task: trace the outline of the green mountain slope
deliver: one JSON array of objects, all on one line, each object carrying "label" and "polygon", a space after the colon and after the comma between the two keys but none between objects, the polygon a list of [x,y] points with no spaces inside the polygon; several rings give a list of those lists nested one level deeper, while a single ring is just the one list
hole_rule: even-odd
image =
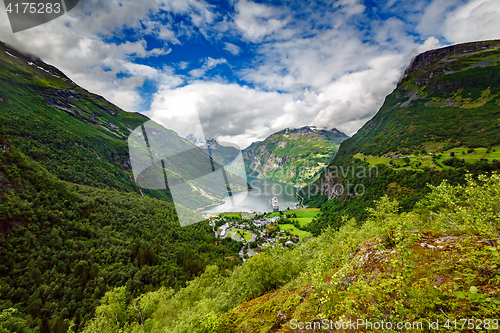
[{"label": "green mountain slope", "polygon": [[[108,189],[139,193],[163,200],[172,201],[169,191],[140,189],[134,181],[129,153],[128,138],[131,132],[148,121],[146,117],[136,113],[125,112],[99,96],[91,93],[78,86],[56,68],[47,64],[33,56],[24,55],[0,42],[0,120],[13,145],[31,158],[39,162],[59,179],[73,183]],[[186,205],[194,209],[221,202],[224,186],[214,186],[197,183],[185,191]],[[176,146],[167,149],[182,148],[183,151],[191,150],[191,161],[183,161],[183,170],[191,164],[195,169],[208,158],[203,151],[179,136],[173,131],[162,129],[162,133],[170,137],[169,144],[174,142]],[[177,166],[166,164],[167,176],[180,178],[184,176]],[[245,182],[229,174],[229,182],[233,184],[232,188],[245,188]]]},{"label": "green mountain slope", "polygon": [[[239,245],[229,240],[216,241],[211,228],[205,222],[182,228],[179,224],[177,213],[172,203],[169,190],[141,190],[134,181],[127,138],[138,127],[144,124],[146,132],[156,125],[139,114],[125,112],[100,97],[79,87],[57,69],[32,56],[24,55],[0,42],[0,311],[0,332],[4,330],[4,320],[15,322],[20,317],[36,332],[66,332],[72,321],[78,331],[90,317],[106,291],[118,286],[126,286],[134,294],[165,287],[178,289],[201,272],[207,265],[217,263],[221,267],[230,268],[236,265]],[[175,142],[177,146],[159,147],[174,150],[180,147],[190,154],[166,162],[166,175],[182,182],[199,169],[198,161],[209,162],[208,155],[170,130],[160,129],[148,137],[151,145],[163,135],[167,135],[170,143]],[[212,204],[221,198],[225,185],[201,184],[194,179],[191,183],[198,185],[198,190],[192,188],[184,193],[186,205],[195,208]],[[247,185],[241,179],[229,174],[229,183]],[[10,308],[18,309],[18,313],[10,319],[12,312]],[[205,196],[191,196],[204,191]],[[164,171],[159,167],[162,181]],[[221,167],[214,161],[213,168]]]},{"label": "green mountain slope", "polygon": [[358,152],[365,155],[382,156],[389,153],[402,153],[406,155],[417,155],[423,151],[434,153],[456,147],[491,147],[500,145],[500,66],[500,41],[488,41],[463,44],[425,52],[415,58],[404,74],[396,89],[386,99],[380,111],[349,140],[344,143],[339,151],[337,160],[344,158],[350,158]]},{"label": "green mountain slope", "polygon": [[500,41],[488,41],[456,45],[423,53],[416,57],[395,89],[386,99],[380,111],[351,138],[343,142],[335,158],[316,183],[304,189],[301,194],[311,206],[323,206],[323,216],[309,226],[312,231],[317,233],[328,225],[339,227],[343,213],[361,220],[367,217],[365,207],[372,207],[373,200],[387,193],[401,201],[402,209],[409,210],[429,191],[427,183],[438,185],[444,178],[454,184],[463,183],[465,174],[469,171],[475,175],[500,169]]},{"label": "green mountain slope", "polygon": [[90,93],[76,85],[60,71],[36,58],[24,55],[19,52],[0,43],[0,119],[12,143],[27,155],[41,163],[53,174],[65,181],[104,188],[113,188],[133,192],[139,192],[131,177],[130,164],[126,139],[131,130],[148,120],[139,114],[124,112],[101,97]]},{"label": "green mountain slope", "polygon": [[330,130],[320,129],[306,126],[298,129],[286,129],[271,135],[261,142],[255,143],[249,146],[243,153],[246,169],[250,176],[254,177],[274,180],[301,186],[316,179],[320,172],[331,160],[336,153],[339,147],[341,142],[349,137],[335,129]]},{"label": "green mountain slope", "polygon": [[240,150],[230,145],[225,144],[223,145],[213,139],[211,140],[207,140],[207,144],[201,147],[203,151],[210,155],[214,160],[223,165],[231,164],[240,152]]},{"label": "green mountain slope", "polygon": [[[482,325],[500,312],[500,248],[496,240],[500,235],[498,208],[500,177],[495,175],[475,181],[471,179],[463,186],[454,187],[444,184],[436,188],[410,213],[399,213],[398,202],[382,197],[360,227],[353,218],[337,231],[331,228],[315,239],[296,247],[282,249],[278,247],[262,252],[229,272],[212,265],[199,277],[190,282],[187,287],[175,293],[166,289],[150,292],[132,300],[129,289],[118,288],[105,294],[106,302],[97,309],[95,317],[86,326],[84,332],[200,332],[331,332],[340,331],[365,332],[382,331],[368,326],[350,326],[359,319],[380,323],[410,323],[409,332],[462,331],[463,318],[473,318],[475,324]],[[500,323],[489,320],[488,327],[493,331],[498,330]],[[438,329],[429,329],[429,323],[440,322]],[[336,323],[345,323],[344,330],[334,328]],[[133,309],[142,308],[142,316],[137,316]]]},{"label": "green mountain slope", "polygon": [[219,267],[228,268],[235,266],[235,262],[224,257],[236,258],[239,245],[228,240],[222,240],[222,244],[217,245],[211,228],[204,222],[182,228],[178,222],[173,204],[137,194],[114,190],[102,189],[60,181],[40,165],[12,147],[5,136],[0,132],[0,254],[0,311],[13,307],[20,311],[19,315],[37,332],[66,332],[72,320],[77,330],[90,318],[101,297],[109,290],[119,286],[125,286],[135,295],[162,287],[178,289],[202,271],[207,265],[216,263]]}]

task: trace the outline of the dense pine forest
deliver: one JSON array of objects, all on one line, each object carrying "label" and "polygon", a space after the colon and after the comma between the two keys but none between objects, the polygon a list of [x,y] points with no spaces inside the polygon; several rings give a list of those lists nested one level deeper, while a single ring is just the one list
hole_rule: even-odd
[{"label": "dense pine forest", "polygon": [[178,289],[205,269],[207,265],[216,265],[226,270],[236,266],[238,244],[224,239],[216,245],[211,228],[205,223],[180,228],[173,204],[132,193],[101,189],[59,181],[37,162],[31,161],[9,143],[2,133],[3,146],[7,148],[0,155],[1,204],[2,208],[0,246],[2,257],[0,267],[1,305],[2,309],[13,307],[21,312],[29,325],[42,332],[66,332],[72,319],[77,328],[92,316],[93,311],[107,291],[119,286],[126,286],[134,296],[163,287]]}]

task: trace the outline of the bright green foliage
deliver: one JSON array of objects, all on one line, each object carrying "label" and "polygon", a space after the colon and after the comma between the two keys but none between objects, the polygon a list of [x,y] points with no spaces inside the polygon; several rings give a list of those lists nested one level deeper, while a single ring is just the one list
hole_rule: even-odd
[{"label": "bright green foliage", "polygon": [[[338,228],[341,222],[341,216],[346,213],[360,220],[367,219],[365,208],[373,207],[373,201],[385,194],[400,201],[402,211],[410,211],[429,191],[427,183],[437,186],[446,178],[451,185],[464,184],[467,171],[475,176],[500,170],[500,162],[496,150],[500,143],[500,62],[491,60],[500,58],[499,41],[486,41],[459,45],[444,49],[431,51],[417,57],[395,89],[386,99],[379,112],[351,138],[343,142],[329,169],[340,168],[346,169],[352,166],[368,168],[377,165],[379,173],[378,177],[362,178],[347,174],[347,177],[335,177],[327,182],[324,173],[319,181],[299,193],[311,207],[322,207],[323,215],[308,227],[311,232],[318,234],[328,225]],[[349,184],[363,184],[366,190],[363,195],[356,196],[351,192],[335,198],[329,197],[316,188],[323,188],[326,183],[333,187],[337,182],[345,186]],[[394,158],[398,154],[403,158]]]},{"label": "bright green foliage", "polygon": [[428,209],[432,211],[431,216],[435,219],[435,223],[444,231],[451,231],[470,232],[474,234],[487,235],[495,236],[499,227],[500,217],[500,202],[498,199],[500,196],[500,176],[495,173],[490,177],[480,175],[477,180],[473,179],[471,175],[466,176],[467,181],[466,185],[451,186],[446,181],[436,187],[432,187],[433,191],[420,206],[423,210]]},{"label": "bright green foliage", "polygon": [[[157,308],[151,316],[147,315],[143,325],[146,332],[213,332],[215,328],[221,319],[221,315],[243,302],[247,301],[280,287],[287,283],[297,276],[307,262],[313,259],[318,245],[314,242],[309,242],[302,247],[298,247],[293,252],[286,249],[274,249],[264,254],[257,255],[243,265],[235,268],[231,271],[225,271],[216,266],[209,266],[201,276],[188,283],[187,287],[175,293],[171,291],[167,292],[161,290],[149,293],[153,298],[158,297]],[[124,332],[133,332],[133,327],[140,324],[140,318],[129,311],[130,316],[127,322],[122,324],[120,328],[127,328]],[[112,320],[105,316],[99,314],[88,325],[85,332],[91,332],[92,327],[108,322],[112,325]],[[132,303],[140,300],[136,298]]]},{"label": "bright green foliage", "polygon": [[0,314],[0,333],[29,333],[33,332],[29,327],[24,319],[16,316],[17,309],[13,308],[9,308],[3,310]]},{"label": "bright green foliage", "polygon": [[[468,201],[460,199],[461,192],[434,188],[432,192],[422,204],[429,210],[397,214],[397,203],[385,197],[378,201],[375,209],[371,210],[368,220],[359,228],[353,219],[345,218],[339,231],[327,230],[313,243],[319,243],[315,258],[298,278],[282,289],[240,306],[223,316],[220,332],[249,332],[287,327],[291,329],[291,318],[304,322],[326,319],[335,321],[363,319],[374,321],[409,322],[422,323],[424,330],[428,328],[429,322],[439,320],[441,324],[440,331],[449,331],[443,326],[446,322],[466,318],[480,319],[495,318],[500,310],[500,261],[498,244],[488,246],[481,242],[481,237],[490,235],[496,223],[489,220],[490,228],[478,238],[468,238],[461,235],[469,220],[463,219],[453,228],[448,228],[445,235],[439,229],[442,224],[436,217],[444,209],[466,207],[474,202],[472,195]],[[498,176],[483,177],[482,193],[493,201],[499,201],[500,195],[497,191]],[[477,184],[470,182],[460,190],[471,194],[478,191]],[[434,250],[427,248],[426,243],[444,246],[443,250]],[[433,230],[433,234],[415,231],[422,229]],[[302,301],[295,302],[297,295],[302,295]],[[435,202],[435,206],[428,207],[428,201]],[[291,308],[283,306],[289,302],[294,304]],[[476,197],[478,207],[483,199]],[[496,237],[500,236],[500,229],[496,228]],[[282,306],[275,307],[275,298]]]},{"label": "bright green foliage", "polygon": [[[378,200],[374,209],[369,209],[368,218],[360,227],[354,219],[344,217],[340,230],[328,229],[316,239],[290,250],[273,249],[255,256],[230,272],[211,266],[199,277],[188,283],[187,287],[177,292],[160,291],[148,293],[157,305],[145,311],[144,332],[266,332],[290,326],[290,320],[294,318],[304,322],[325,319],[336,321],[362,318],[374,321],[412,321],[428,325],[430,321],[439,320],[443,325],[448,319],[473,318],[494,318],[500,309],[500,261],[498,244],[484,246],[481,237],[500,233],[495,220],[481,219],[482,228],[473,229],[480,238],[467,238],[470,212],[460,209],[475,205],[485,213],[495,208],[494,201],[499,202],[498,176],[481,177],[479,184],[470,178],[466,185],[454,188],[446,184],[432,188],[431,192],[415,211],[408,213],[398,213],[400,203],[387,197]],[[131,311],[127,321],[119,325],[123,332],[133,332],[142,319]],[[99,306],[96,317],[87,325],[86,332],[101,322],[112,324],[113,317],[104,315]],[[445,210],[454,214],[457,224],[443,226],[440,216],[445,217]],[[440,245],[441,239],[452,239],[445,249],[436,251],[426,247],[425,243]],[[142,302],[141,297],[131,302]]]}]

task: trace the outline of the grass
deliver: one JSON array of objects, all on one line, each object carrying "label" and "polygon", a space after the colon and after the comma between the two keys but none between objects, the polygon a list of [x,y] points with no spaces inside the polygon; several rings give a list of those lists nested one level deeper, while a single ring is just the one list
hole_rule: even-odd
[{"label": "grass", "polygon": [[294,222],[295,220],[299,222],[300,226],[303,227],[312,222],[313,218],[293,218]]},{"label": "grass", "polygon": [[320,213],[320,209],[318,208],[307,208],[305,209],[294,210],[291,212],[295,214],[300,218],[314,218]]},{"label": "grass", "polygon": [[294,225],[290,224],[278,224],[280,230],[291,230],[290,232],[295,235],[299,236],[300,238],[307,237],[312,237],[312,234],[306,231],[301,230],[297,229]]},{"label": "grass", "polygon": [[[291,210],[287,212],[284,212],[284,215],[287,215],[291,213],[295,214],[299,218],[314,218],[320,213],[320,209],[318,208],[304,208],[306,209]],[[269,215],[269,217],[281,216],[279,212],[274,212]]]},{"label": "grass", "polygon": [[241,216],[241,214],[239,213],[223,213],[219,214],[220,217],[224,217],[235,218],[233,217],[240,218]]},{"label": "grass", "polygon": [[[452,148],[444,151],[438,149],[444,145],[437,143],[429,143],[425,145],[426,151],[431,152],[436,155],[442,155],[437,159],[441,169],[448,169],[452,168],[442,164],[442,162],[452,157],[450,153],[454,153],[454,157],[462,159],[467,163],[475,163],[482,159],[493,160],[500,160],[500,145],[492,147],[489,153],[486,153],[488,149],[484,147],[478,148],[474,148],[474,151],[469,152],[471,148],[465,147]],[[433,163],[431,155],[423,155],[419,154],[413,157],[409,157],[409,166],[403,158],[389,158],[382,156],[365,155],[361,153],[357,153],[353,157],[366,162],[372,166],[379,164],[388,165],[399,168],[412,169],[420,169],[422,170],[427,167],[430,168],[439,168]]]},{"label": "grass", "polygon": [[251,239],[252,235],[249,231],[244,230],[235,228],[228,229],[236,234],[236,236],[240,237],[239,232],[241,232],[245,241],[249,241],[247,240]]}]

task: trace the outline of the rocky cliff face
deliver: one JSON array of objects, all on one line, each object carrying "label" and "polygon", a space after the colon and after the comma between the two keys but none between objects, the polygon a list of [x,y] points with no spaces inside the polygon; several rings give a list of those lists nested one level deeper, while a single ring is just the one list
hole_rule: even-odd
[{"label": "rocky cliff face", "polygon": [[[454,45],[424,52],[418,55],[414,58],[409,66],[405,71],[403,77],[397,87],[410,80],[412,76],[421,76],[414,81],[417,86],[423,86],[429,83],[432,78],[442,74],[450,74],[455,72],[453,64],[456,60],[462,57],[467,57],[474,53],[478,55],[490,53],[500,47],[500,40],[490,40],[492,41],[474,42]],[[500,60],[500,57],[496,59],[488,59],[481,63],[475,65],[480,67],[488,65],[491,61]]]},{"label": "rocky cliff face", "polygon": [[426,52],[417,56],[406,70],[404,75],[394,91],[388,96],[379,112],[352,137],[341,146],[335,162],[343,158],[350,158],[357,153],[378,156],[388,153],[399,153],[425,149],[430,150],[430,142],[443,143],[445,147],[452,141],[452,146],[489,147],[500,144],[500,140],[497,135],[500,124],[498,113],[500,109],[500,40],[494,40],[456,45]]}]

